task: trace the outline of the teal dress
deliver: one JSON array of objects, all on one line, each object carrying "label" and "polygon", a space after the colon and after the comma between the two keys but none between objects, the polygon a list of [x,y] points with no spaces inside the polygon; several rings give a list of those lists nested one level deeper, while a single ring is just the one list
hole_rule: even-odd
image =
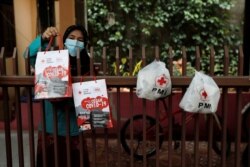
[{"label": "teal dress", "polygon": [[[61,136],[66,136],[66,109],[70,110],[69,114],[70,118],[70,134],[71,136],[75,136],[79,134],[79,132],[77,124],[75,110],[73,100],[73,98],[66,98],[56,102],[52,102],[49,100],[44,100],[44,107],[46,126],[46,132],[52,135],[54,130],[53,125],[54,127],[53,121],[54,123],[53,114],[53,108],[56,110],[58,122],[58,135]],[[48,43],[42,40],[40,35],[34,40],[32,42],[29,46],[30,63],[34,68],[35,64],[36,56],[39,49],[40,47],[43,51],[45,49]],[[42,130],[41,125],[39,125],[39,130]]]}]

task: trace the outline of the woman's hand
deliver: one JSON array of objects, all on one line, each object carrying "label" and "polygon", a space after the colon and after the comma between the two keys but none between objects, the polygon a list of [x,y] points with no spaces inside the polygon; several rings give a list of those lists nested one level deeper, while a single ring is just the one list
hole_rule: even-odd
[{"label": "woman's hand", "polygon": [[42,39],[45,40],[49,40],[51,36],[57,36],[58,35],[58,31],[56,27],[48,27],[42,35]]}]

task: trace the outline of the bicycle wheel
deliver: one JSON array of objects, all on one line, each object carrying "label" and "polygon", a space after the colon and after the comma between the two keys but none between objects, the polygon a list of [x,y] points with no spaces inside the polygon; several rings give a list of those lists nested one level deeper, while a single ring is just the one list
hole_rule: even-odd
[{"label": "bicycle wheel", "polygon": [[[223,133],[222,134],[222,130],[219,126],[214,116],[213,118],[213,136],[212,147],[215,153],[219,155],[222,155],[222,145],[221,141]],[[231,141],[229,131],[227,128],[226,143],[226,156],[228,157],[230,155],[231,149]],[[222,123],[222,118],[218,115],[216,115],[220,124]],[[207,123],[207,128],[208,126],[208,121]]]},{"label": "bicycle wheel", "polygon": [[[133,156],[137,159],[142,160],[143,158],[143,115],[135,115],[132,120],[133,120],[131,123],[131,119],[128,119],[124,124],[120,132],[121,136],[121,143],[125,151],[129,154],[133,153]],[[156,154],[156,122],[155,118],[148,116],[146,116],[146,140],[145,147],[146,157],[148,158]],[[163,142],[164,138],[163,130],[160,124],[159,129],[160,134],[159,139],[159,148],[160,148]],[[133,140],[130,134],[130,128],[131,130],[132,126],[133,123]]]}]

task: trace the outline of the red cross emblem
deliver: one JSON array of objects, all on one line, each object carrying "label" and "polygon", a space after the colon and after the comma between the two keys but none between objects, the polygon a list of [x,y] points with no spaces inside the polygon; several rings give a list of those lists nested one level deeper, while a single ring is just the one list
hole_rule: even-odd
[{"label": "red cross emblem", "polygon": [[208,94],[207,93],[203,88],[200,92],[201,100],[205,100],[203,101],[208,100],[208,98],[207,100]]},{"label": "red cross emblem", "polygon": [[157,77],[156,80],[156,86],[160,87],[164,87],[168,84],[168,80],[164,74],[162,75]]}]

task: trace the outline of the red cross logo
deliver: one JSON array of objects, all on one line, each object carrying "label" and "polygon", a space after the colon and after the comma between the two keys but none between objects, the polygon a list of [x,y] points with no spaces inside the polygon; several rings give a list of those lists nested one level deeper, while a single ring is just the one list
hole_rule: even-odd
[{"label": "red cross logo", "polygon": [[200,92],[201,100],[205,100],[203,101],[208,100],[208,98],[207,100],[208,94],[207,93],[203,88]]},{"label": "red cross logo", "polygon": [[156,80],[156,86],[163,87],[164,87],[168,84],[168,80],[164,74],[162,75],[157,77]]}]

